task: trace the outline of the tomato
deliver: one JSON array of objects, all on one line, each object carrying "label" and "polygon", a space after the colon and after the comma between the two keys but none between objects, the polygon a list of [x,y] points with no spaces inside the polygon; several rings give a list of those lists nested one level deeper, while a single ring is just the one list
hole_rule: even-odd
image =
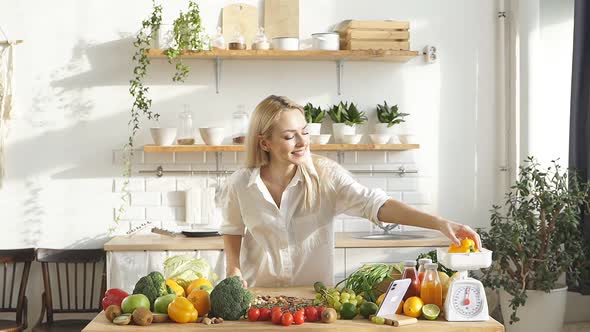
[{"label": "tomato", "polygon": [[308,321],[313,322],[318,321],[318,319],[320,316],[318,314],[318,310],[314,307],[308,307],[304,309],[306,310],[305,311]]},{"label": "tomato", "polygon": [[248,320],[254,322],[252,321],[256,321],[259,319],[260,315],[261,314],[259,309],[254,307],[250,309],[249,308],[248,315]]},{"label": "tomato", "polygon": [[305,320],[304,313],[302,310],[298,310],[293,316],[293,322],[295,325],[299,325],[303,324]]},{"label": "tomato", "polygon": [[272,323],[277,324],[281,324],[282,313],[279,307],[279,310],[274,310],[273,308],[271,315],[271,319]]},{"label": "tomato", "polygon": [[280,312],[282,312],[282,308],[278,307],[275,307],[271,309],[271,314],[277,311]]},{"label": "tomato", "polygon": [[270,320],[271,314],[271,310],[265,307],[264,307],[260,309],[260,315],[259,320],[263,321],[267,321]]},{"label": "tomato", "polygon": [[322,314],[322,312],[327,308],[324,306],[318,306],[317,308],[318,316],[318,320],[321,320]]},{"label": "tomato", "polygon": [[284,326],[290,326],[293,322],[293,315],[289,312],[287,312],[283,314],[281,318],[281,324]]}]

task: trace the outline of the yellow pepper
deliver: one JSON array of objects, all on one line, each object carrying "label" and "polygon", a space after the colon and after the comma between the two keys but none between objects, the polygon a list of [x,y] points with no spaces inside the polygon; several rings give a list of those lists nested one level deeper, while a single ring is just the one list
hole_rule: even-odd
[{"label": "yellow pepper", "polygon": [[185,296],[185,292],[183,287],[178,284],[175,280],[171,279],[166,279],[166,285],[168,285],[176,295],[180,297],[184,297]]},{"label": "yellow pepper", "polygon": [[478,251],[480,250],[475,247],[475,242],[471,239],[466,238],[461,240],[461,245],[459,246],[454,245],[456,244],[451,244],[448,249],[448,253],[463,253],[480,252]]},{"label": "yellow pepper", "polygon": [[183,297],[177,297],[174,301],[169,304],[168,309],[168,315],[170,319],[178,323],[187,323],[196,321],[198,317],[198,312],[193,305],[189,300]]}]

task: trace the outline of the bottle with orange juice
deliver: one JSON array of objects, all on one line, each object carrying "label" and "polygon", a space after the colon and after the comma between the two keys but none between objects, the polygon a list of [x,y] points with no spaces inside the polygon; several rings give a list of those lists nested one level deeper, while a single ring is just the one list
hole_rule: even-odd
[{"label": "bottle with orange juice", "polygon": [[421,284],[420,296],[424,302],[424,304],[434,304],[442,309],[442,290],[443,286],[440,280],[437,270],[439,264],[433,263],[426,263],[425,266],[425,271],[424,278]]}]

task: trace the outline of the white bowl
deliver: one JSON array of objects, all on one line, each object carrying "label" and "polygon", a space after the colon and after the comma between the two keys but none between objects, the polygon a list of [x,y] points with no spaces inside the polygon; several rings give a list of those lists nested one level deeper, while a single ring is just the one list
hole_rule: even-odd
[{"label": "white bowl", "polygon": [[361,134],[355,134],[353,135],[343,135],[342,138],[342,143],[347,144],[358,144],[360,141],[363,135]]},{"label": "white bowl", "polygon": [[285,50],[294,51],[299,50],[299,39],[294,37],[276,37],[272,38],[272,43],[273,49],[278,50]]},{"label": "white bowl", "polygon": [[417,144],[416,136],[411,134],[401,134],[403,135],[398,135],[399,139],[402,144]]},{"label": "white bowl", "polygon": [[224,138],[224,128],[222,127],[203,127],[198,129],[202,138],[206,145],[221,145]]},{"label": "white bowl", "polygon": [[317,135],[309,135],[311,136],[310,138],[311,144],[327,144],[331,137],[331,134],[321,134]]},{"label": "white bowl", "polygon": [[150,133],[155,144],[160,146],[165,145],[171,145],[173,144],[177,134],[177,128],[150,128]]},{"label": "white bowl", "polygon": [[387,144],[391,137],[391,135],[387,134],[371,134],[370,137],[371,141],[375,144]]}]

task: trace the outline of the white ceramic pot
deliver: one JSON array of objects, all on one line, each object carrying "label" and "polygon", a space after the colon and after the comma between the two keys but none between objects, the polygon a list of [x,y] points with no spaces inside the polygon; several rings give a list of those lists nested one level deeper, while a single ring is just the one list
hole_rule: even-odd
[{"label": "white ceramic pot", "polygon": [[387,144],[389,141],[391,137],[391,135],[387,134],[371,134],[370,137],[372,143],[375,144]]},{"label": "white ceramic pot", "polygon": [[329,134],[322,134],[318,135],[310,135],[310,140],[311,144],[327,144],[330,139],[331,135]]},{"label": "white ceramic pot", "polygon": [[349,126],[343,123],[334,123],[333,126],[333,132],[335,143],[344,143],[343,140],[343,136],[346,135],[354,135],[356,132],[356,127],[354,126]]},{"label": "white ceramic pot", "polygon": [[199,128],[199,131],[204,142],[208,145],[221,145],[224,138],[224,128],[222,127],[205,127],[203,128]]},{"label": "white ceramic pot", "polygon": [[377,123],[375,126],[375,133],[378,134],[384,134],[393,135],[395,130],[395,125],[389,128],[387,123]]},{"label": "white ceramic pot", "polygon": [[164,145],[173,145],[175,139],[177,134],[177,128],[150,128],[150,133],[155,145],[163,146]]},{"label": "white ceramic pot", "polygon": [[400,140],[401,144],[418,144],[417,141],[416,136],[412,134],[402,134],[396,136],[399,137],[399,142]]},{"label": "white ceramic pot", "polygon": [[512,296],[503,290],[500,290],[500,304],[506,332],[527,332],[531,331],[540,332],[561,332],[564,321],[567,295],[567,286],[562,288],[554,289],[547,293],[540,291],[535,291],[527,290],[527,295],[526,304],[518,308],[517,315],[521,320],[510,325],[509,323],[512,310],[509,305]]},{"label": "white ceramic pot", "polygon": [[299,39],[294,37],[276,37],[272,39],[272,43],[273,49],[278,50],[285,50],[294,51],[299,50]]},{"label": "white ceramic pot", "polygon": [[321,123],[308,123],[307,126],[308,131],[309,135],[320,135],[321,131]]},{"label": "white ceramic pot", "polygon": [[335,32],[331,32],[327,33],[316,33],[312,34],[313,41],[312,42],[312,48],[316,50],[339,50],[339,34]]}]

